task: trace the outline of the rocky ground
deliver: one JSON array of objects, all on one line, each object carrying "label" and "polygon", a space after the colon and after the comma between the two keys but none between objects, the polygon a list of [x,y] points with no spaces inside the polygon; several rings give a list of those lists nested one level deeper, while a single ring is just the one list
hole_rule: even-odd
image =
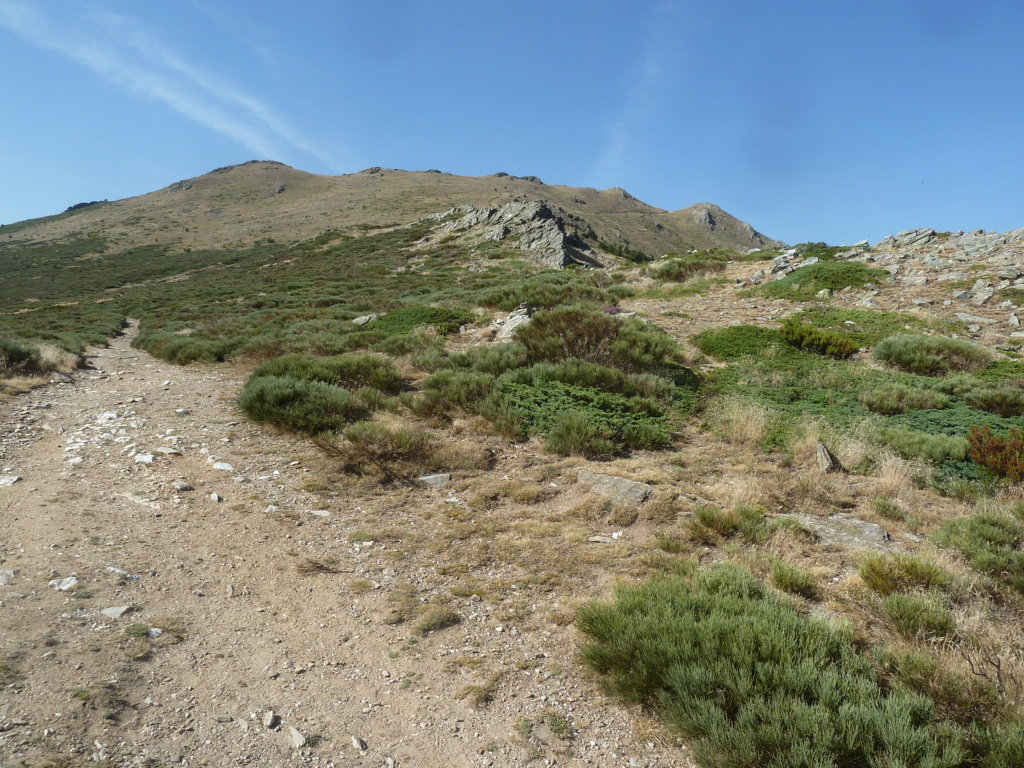
[{"label": "rocky ground", "polygon": [[[460,593],[459,624],[431,632],[394,621],[396,594],[423,604],[437,589],[438,552],[401,550],[394,542],[369,540],[360,493],[319,495],[322,456],[309,444],[271,434],[241,419],[232,404],[243,374],[221,367],[173,367],[131,348],[126,336],[96,354],[72,379],[0,403],[0,755],[4,766],[203,766],[238,765],[403,766],[687,766],[686,754],[647,719],[604,698],[574,660],[578,639],[568,623],[535,618],[523,600],[498,600],[471,591]],[[404,490],[400,504],[411,510],[459,501],[450,489],[424,486]]]}]

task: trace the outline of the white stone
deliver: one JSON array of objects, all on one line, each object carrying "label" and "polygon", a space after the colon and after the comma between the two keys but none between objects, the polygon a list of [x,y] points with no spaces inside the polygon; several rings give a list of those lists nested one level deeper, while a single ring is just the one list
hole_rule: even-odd
[{"label": "white stone", "polygon": [[146,453],[135,454],[135,463],[148,465],[154,463],[155,457],[152,455],[154,454]]},{"label": "white stone", "polygon": [[68,591],[74,588],[79,582],[78,577],[71,576],[61,579],[57,579],[51,580],[48,585],[60,591]]},{"label": "white stone", "polygon": [[130,606],[124,605],[126,606],[119,606],[102,609],[100,613],[105,616],[112,619],[119,619],[130,610]]},{"label": "white stone", "polygon": [[22,480],[21,476],[13,475],[0,475],[0,487],[9,487]]},{"label": "white stone", "polygon": [[222,471],[231,472],[233,471],[233,467],[230,463],[226,462],[217,462],[213,464],[213,469]]}]

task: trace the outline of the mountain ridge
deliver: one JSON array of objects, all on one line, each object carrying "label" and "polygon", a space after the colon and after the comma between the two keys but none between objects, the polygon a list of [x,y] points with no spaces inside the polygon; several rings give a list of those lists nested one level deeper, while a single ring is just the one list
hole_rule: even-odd
[{"label": "mountain ridge", "polygon": [[298,241],[315,236],[325,229],[368,229],[405,224],[463,204],[489,208],[510,202],[545,201],[587,221],[600,241],[643,252],[654,258],[673,251],[722,247],[737,250],[778,247],[782,244],[711,203],[702,203],[670,212],[645,203],[618,186],[604,190],[548,184],[533,176],[518,177],[502,172],[485,176],[461,176],[434,170],[412,171],[371,167],[358,172],[336,176],[309,173],[276,161],[248,161],[168,184],[152,192],[119,200],[68,208],[63,214],[15,223],[0,229],[33,241],[55,240],[102,230],[115,250],[146,244],[161,244],[183,249],[259,242],[271,238],[280,241]]}]

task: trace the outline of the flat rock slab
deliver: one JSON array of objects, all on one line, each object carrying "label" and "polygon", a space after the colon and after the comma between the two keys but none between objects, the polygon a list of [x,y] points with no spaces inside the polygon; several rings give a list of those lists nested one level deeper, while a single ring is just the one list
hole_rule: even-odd
[{"label": "flat rock slab", "polygon": [[817,535],[819,540],[824,544],[846,549],[891,549],[890,536],[881,526],[853,517],[839,515],[823,518],[804,515],[791,516]]},{"label": "flat rock slab", "polygon": [[990,318],[984,317],[962,312],[955,312],[955,316],[960,320],[967,323],[990,324],[998,322],[997,320]]},{"label": "flat rock slab", "polygon": [[0,487],[9,487],[22,480],[21,476],[13,475],[0,475]]},{"label": "flat rock slab", "polygon": [[611,475],[591,472],[587,470],[579,470],[577,481],[587,486],[594,492],[608,498],[615,504],[619,506],[637,506],[644,502],[653,492],[653,487],[646,484]]},{"label": "flat rock slab", "polygon": [[424,484],[439,488],[448,484],[451,480],[451,474],[446,473],[425,475],[418,478],[418,481]]}]

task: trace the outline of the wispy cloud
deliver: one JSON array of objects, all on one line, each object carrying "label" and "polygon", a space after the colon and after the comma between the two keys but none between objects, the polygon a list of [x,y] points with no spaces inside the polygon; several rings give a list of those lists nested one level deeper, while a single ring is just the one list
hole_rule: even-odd
[{"label": "wispy cloud", "polygon": [[602,150],[590,171],[590,176],[598,183],[603,183],[608,179],[621,175],[630,151],[634,147],[636,134],[649,122],[657,107],[658,90],[664,79],[672,49],[670,43],[670,20],[675,11],[675,2],[659,2],[652,10],[644,31],[644,43],[631,73],[631,84],[622,102],[606,128],[607,137]]},{"label": "wispy cloud", "polygon": [[293,154],[296,150],[314,157],[333,171],[341,170],[331,154],[303,135],[265,103],[231,84],[213,72],[203,69],[175,51],[155,34],[133,18],[92,7],[72,25],[65,21],[68,9],[63,5],[60,16],[47,14],[38,6],[12,0],[0,0],[0,24],[34,45],[63,55],[122,88],[162,103],[187,119],[230,138],[263,158],[282,158]]}]

